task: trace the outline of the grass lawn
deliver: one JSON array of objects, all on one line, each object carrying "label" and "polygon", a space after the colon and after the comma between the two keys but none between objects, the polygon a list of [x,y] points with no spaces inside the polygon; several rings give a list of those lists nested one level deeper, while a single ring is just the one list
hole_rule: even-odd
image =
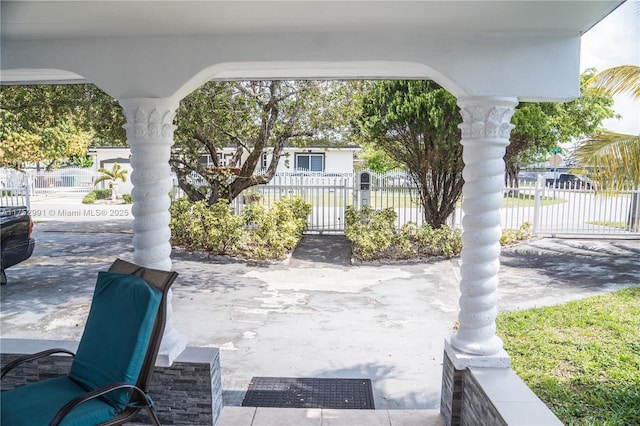
[{"label": "grass lawn", "polygon": [[[504,198],[502,207],[535,207],[535,196],[532,194],[521,193],[515,194],[516,193],[505,192]],[[541,199],[541,205],[544,206],[563,203],[566,201],[561,198],[555,198],[546,196]]]},{"label": "grass lawn", "polygon": [[627,227],[627,223],[622,221],[589,221],[591,222],[587,222],[587,224],[591,224],[593,225],[610,227],[623,229]]},{"label": "grass lawn", "polygon": [[560,305],[501,314],[497,318],[498,335],[504,340],[505,348],[512,358],[512,368],[566,425],[640,425],[640,286]]}]

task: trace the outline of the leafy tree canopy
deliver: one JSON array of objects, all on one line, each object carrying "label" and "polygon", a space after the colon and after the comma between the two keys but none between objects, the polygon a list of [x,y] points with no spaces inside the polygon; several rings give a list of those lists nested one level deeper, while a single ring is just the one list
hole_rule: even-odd
[{"label": "leafy tree canopy", "polygon": [[370,143],[364,143],[363,146],[364,150],[361,157],[364,161],[364,167],[378,173],[384,173],[390,170],[404,167],[399,162],[395,160],[383,150],[379,148],[374,144]]},{"label": "leafy tree canopy", "polygon": [[[178,177],[179,185],[193,201],[205,200],[211,206],[219,199],[232,200],[248,187],[269,182],[275,173],[278,162],[284,154],[283,150],[287,145],[304,146],[338,146],[344,144],[343,132],[353,112],[352,82],[320,81],[276,81],[208,82],[182,100],[176,116],[175,143],[171,159],[172,166]],[[272,159],[265,169],[259,171],[263,153],[269,153]],[[223,152],[233,152],[232,158],[225,165],[219,158]],[[206,185],[198,186],[193,183],[193,173],[206,180]],[[209,155],[214,166],[203,165],[200,160],[203,155]]]},{"label": "leafy tree canopy", "polygon": [[454,210],[456,202],[461,195],[463,182],[462,176],[463,162],[458,125],[462,120],[457,105],[455,97],[432,81],[377,81],[369,84],[362,96],[361,106],[362,112],[357,124],[362,137],[370,141],[392,158],[405,166],[417,184],[420,191],[420,200],[423,207],[425,221],[435,227],[440,227]]},{"label": "leafy tree canopy", "polygon": [[80,158],[86,157],[87,149],[92,139],[92,133],[78,128],[74,122],[70,120],[66,121],[60,120],[45,128],[39,128],[31,125],[29,129],[25,129],[16,115],[3,109],[0,113],[2,117],[2,124],[0,128],[0,138],[2,142],[0,149],[0,166],[10,167],[21,169],[25,163],[46,163],[49,168],[53,167],[57,160]]},{"label": "leafy tree canopy", "polygon": [[60,161],[79,159],[85,156],[88,145],[127,145],[123,127],[124,119],[121,108],[115,100],[93,85],[82,84],[80,85],[45,85],[1,86],[0,91],[0,110],[2,114],[2,142],[3,146],[0,158],[1,164],[19,168],[25,163],[47,163],[50,168]]},{"label": "leafy tree canopy", "polygon": [[[522,103],[517,107],[511,121],[515,126],[511,133],[510,144],[506,149],[505,160],[509,177],[516,183],[519,164],[544,161],[550,149],[556,147],[560,144],[584,137],[601,131],[601,124],[603,120],[614,117],[613,102],[611,95],[587,86],[583,85],[581,91],[581,96],[573,101],[565,103]],[[594,76],[596,70],[590,69],[581,74],[581,82],[585,82]]]}]

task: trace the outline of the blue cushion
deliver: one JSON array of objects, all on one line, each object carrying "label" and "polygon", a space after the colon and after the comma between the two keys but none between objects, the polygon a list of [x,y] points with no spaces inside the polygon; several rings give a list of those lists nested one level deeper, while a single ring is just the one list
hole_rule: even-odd
[{"label": "blue cushion", "polygon": [[[74,398],[85,393],[83,388],[65,376],[46,380],[2,392],[0,396],[0,424],[10,426],[44,426],[49,424],[57,412],[67,403]],[[70,413],[61,424],[67,426],[95,425],[103,422],[111,418],[116,414],[116,409],[112,406],[99,398],[83,403]]]},{"label": "blue cushion", "polygon": [[[148,284],[141,278],[132,275],[113,272],[99,272],[91,307],[82,338],[70,370],[70,376],[90,391],[109,384],[121,382],[132,384],[136,383],[142,366],[163,293]],[[126,390],[112,392],[104,397],[117,409],[121,411],[129,401],[131,391]]]}]

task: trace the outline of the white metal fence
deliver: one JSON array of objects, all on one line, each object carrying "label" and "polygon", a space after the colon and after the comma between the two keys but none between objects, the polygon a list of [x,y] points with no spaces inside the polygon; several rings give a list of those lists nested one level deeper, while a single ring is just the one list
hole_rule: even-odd
[{"label": "white metal fence", "polygon": [[91,168],[86,168],[71,167],[67,168],[62,168],[49,171],[41,170],[42,171],[30,170],[28,172],[31,181],[33,194],[47,194],[60,192],[71,193],[88,193],[95,189],[94,182],[102,174]]},{"label": "white metal fence", "polygon": [[[393,171],[382,174],[366,171],[369,175],[368,189],[364,191],[359,173],[330,173],[302,172],[277,174],[268,184],[256,186],[245,190],[234,202],[234,209],[239,213],[248,201],[260,203],[266,206],[283,197],[299,196],[312,204],[312,213],[309,218],[309,230],[319,232],[344,232],[345,206],[352,205],[359,207],[365,202],[373,208],[393,208],[397,214],[397,227],[409,222],[421,225],[424,219],[418,192],[409,175],[403,171]],[[561,188],[547,187],[545,180],[541,178],[536,182],[521,182],[518,188],[506,188],[502,211],[502,228],[518,229],[526,222],[530,222],[536,235],[551,236],[574,235],[578,236],[639,237],[638,220],[640,216],[640,190],[607,191],[600,189],[596,191],[590,188],[574,188],[571,184]],[[92,169],[66,168],[47,172],[41,171],[18,172],[12,169],[0,169],[0,205],[30,205],[29,196],[54,192],[86,193],[93,190],[95,180],[100,174]],[[460,201],[449,221],[450,226],[461,227],[463,215]],[[196,184],[205,184],[199,176],[194,175],[191,180]],[[175,194],[179,197],[181,193],[174,178]]]},{"label": "white metal fence", "polygon": [[[527,222],[531,224],[535,234],[545,236],[595,236],[639,238],[638,219],[640,215],[640,191],[628,189],[616,192],[573,187],[568,185],[557,188],[547,188],[545,180],[541,178],[537,183],[521,182],[517,188],[505,188],[503,207],[501,211],[503,228],[517,229]],[[347,205],[362,206],[364,193],[356,173],[324,175],[318,173],[290,174],[277,175],[269,184],[250,188],[235,200],[234,207],[239,212],[250,197],[255,201],[267,206],[280,197],[297,195],[312,203],[313,211],[309,218],[309,230],[320,232],[344,232],[344,212]],[[370,178],[367,204],[376,209],[392,207],[397,215],[397,227],[409,222],[423,224],[423,213],[418,192],[407,173],[395,171],[383,175],[368,171]],[[461,200],[447,223],[451,226],[461,228],[464,215]]]},{"label": "white metal fence", "polygon": [[29,176],[23,172],[8,168],[0,168],[0,206],[25,206],[30,210],[30,194],[31,188]]},{"label": "white metal fence", "polygon": [[639,221],[640,217],[640,190],[627,189],[620,191],[597,190],[567,184],[558,188],[546,187],[544,179],[540,179],[532,186],[521,185],[518,189],[505,189],[505,201],[502,211],[503,228],[517,228],[525,222],[531,222],[535,235],[556,236],[569,235],[586,236],[601,236],[640,237]]},{"label": "white metal fence", "polygon": [[20,171],[9,168],[0,168],[0,206],[30,206],[30,196],[35,195],[46,195],[58,193],[71,193],[86,194],[95,189],[94,182],[101,174],[93,169],[87,168],[70,167],[57,169],[49,171],[45,170],[34,170]]}]

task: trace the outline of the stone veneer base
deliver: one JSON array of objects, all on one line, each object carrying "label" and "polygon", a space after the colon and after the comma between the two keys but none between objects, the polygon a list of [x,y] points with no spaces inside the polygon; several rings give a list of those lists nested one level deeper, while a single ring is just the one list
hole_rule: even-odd
[{"label": "stone veneer base", "polygon": [[[156,366],[150,385],[149,392],[156,405],[156,412],[162,424],[191,425],[216,425],[223,407],[219,351],[215,348],[206,348],[188,347],[177,357],[171,366]],[[66,374],[69,370],[71,358],[67,356],[51,356],[19,367],[2,379],[2,390],[8,389],[28,383]],[[14,339],[0,339],[0,360],[3,365],[22,355],[53,348],[61,348],[73,351],[77,350],[77,342],[42,340]],[[135,421],[147,423],[148,419],[146,413],[141,412]]]},{"label": "stone veneer base", "polygon": [[447,340],[445,344],[440,411],[446,425],[462,426],[486,424],[495,425],[563,425],[560,421],[549,409],[527,386],[510,367],[507,359],[500,355],[491,361],[491,357],[481,357],[477,360],[472,360],[472,356],[461,355],[454,350]]}]

